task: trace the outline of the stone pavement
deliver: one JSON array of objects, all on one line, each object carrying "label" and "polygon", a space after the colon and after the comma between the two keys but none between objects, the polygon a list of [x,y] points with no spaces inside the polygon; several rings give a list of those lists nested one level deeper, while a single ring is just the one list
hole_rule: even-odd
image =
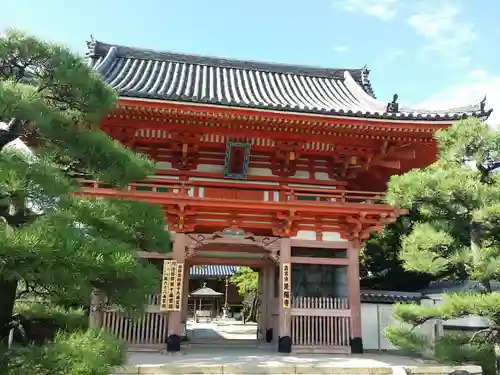
[{"label": "stone pavement", "polygon": [[[290,355],[278,353],[276,346],[257,345],[256,336],[257,325],[231,321],[216,321],[211,323],[199,323],[189,322],[187,326],[190,343],[183,345],[182,353],[170,354],[154,351],[132,351],[128,353],[126,365],[116,369],[113,375],[134,374],[154,374],[158,375],[179,374],[321,374],[366,375],[372,374],[391,375],[446,375],[456,369],[446,366],[438,366],[408,357],[386,354],[342,355],[313,354],[307,355]],[[477,366],[468,366],[460,368],[476,375],[481,374],[481,368]]]},{"label": "stone pavement", "polygon": [[273,351],[251,348],[217,349],[217,347],[187,349],[179,354],[169,355],[156,352],[129,352],[127,360],[127,365],[116,369],[113,375],[132,374],[155,374],[159,375],[178,374],[344,374],[367,375],[371,374],[418,375],[446,375],[457,369],[465,370],[474,375],[481,374],[481,368],[477,366],[465,366],[457,367],[441,366],[402,356],[385,354],[343,355],[327,355],[323,354],[305,355],[281,355]]},{"label": "stone pavement", "polygon": [[210,341],[220,339],[255,340],[258,326],[254,323],[249,323],[245,324],[232,320],[221,320],[210,323],[199,323],[189,322],[187,325],[188,337],[192,340],[208,340]]}]

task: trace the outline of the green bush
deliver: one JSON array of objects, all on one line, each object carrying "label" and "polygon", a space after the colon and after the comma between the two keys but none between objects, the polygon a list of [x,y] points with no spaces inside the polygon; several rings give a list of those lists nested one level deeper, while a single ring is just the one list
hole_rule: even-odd
[{"label": "green bush", "polygon": [[102,330],[90,330],[86,332],[59,333],[54,341],[43,346],[15,347],[11,349],[4,349],[0,356],[0,375],[24,375],[28,374],[39,375],[109,375],[113,367],[123,364],[125,355],[125,347],[122,341]]},{"label": "green bush", "polygon": [[404,354],[415,355],[434,360],[440,363],[451,365],[460,365],[466,363],[470,363],[482,366],[484,375],[496,375],[495,362],[495,357],[493,345],[486,343],[482,343],[470,342],[472,333],[462,332],[447,332],[441,337],[431,341],[429,337],[407,327],[401,326],[395,324],[386,328],[385,335],[391,343],[400,349]]},{"label": "green bush", "polygon": [[45,322],[50,321],[61,330],[69,332],[76,330],[85,330],[88,326],[88,317],[86,313],[83,309],[67,309],[50,303],[32,302],[17,302],[15,306],[15,312],[20,314],[25,318],[31,321],[43,321]]}]

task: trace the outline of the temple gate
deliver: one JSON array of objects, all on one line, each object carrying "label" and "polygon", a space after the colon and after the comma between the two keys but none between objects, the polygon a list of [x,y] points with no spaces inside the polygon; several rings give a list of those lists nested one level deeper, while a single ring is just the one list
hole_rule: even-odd
[{"label": "temple gate", "polygon": [[[83,194],[144,201],[162,205],[171,231],[176,234],[170,259],[183,267],[183,280],[165,284],[165,292],[172,296],[160,301],[158,311],[147,312],[157,319],[146,342],[166,342],[168,351],[179,351],[182,322],[187,313],[187,270],[194,264],[241,264],[260,270],[261,300],[260,339],[277,343],[278,351],[310,350],[362,353],[359,271],[359,253],[363,243],[373,232],[394,221],[403,212],[384,203],[384,192],[390,176],[430,165],[437,158],[434,132],[449,126],[456,120],[469,116],[485,118],[491,113],[482,102],[454,110],[428,111],[405,108],[398,103],[397,95],[390,101],[379,101],[373,93],[367,69],[331,69],[242,61],[160,52],[107,44],[93,40],[88,43],[90,64],[120,95],[117,107],[102,122],[102,130],[127,146],[157,161],[157,173],[146,181],[131,183],[127,189],[118,191],[98,181],[81,181]],[[147,253],[141,256],[162,259],[163,255]],[[149,323],[144,323],[138,331],[146,332]],[[132,342],[144,342],[133,337],[126,333]]]}]

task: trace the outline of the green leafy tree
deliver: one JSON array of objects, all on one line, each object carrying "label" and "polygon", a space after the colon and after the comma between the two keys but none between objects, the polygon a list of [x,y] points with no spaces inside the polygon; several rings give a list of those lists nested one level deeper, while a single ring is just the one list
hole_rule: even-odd
[{"label": "green leafy tree", "polygon": [[[17,31],[8,31],[0,36],[0,120],[4,125],[0,130],[0,337],[6,337],[16,294],[24,292],[39,294],[44,298],[58,300],[88,301],[92,290],[97,289],[104,291],[111,301],[131,309],[141,308],[145,292],[151,292],[159,277],[157,270],[137,257],[137,250],[168,252],[170,240],[160,207],[114,199],[102,199],[77,196],[79,185],[74,176],[84,176],[107,183],[112,187],[123,187],[130,181],[143,179],[154,172],[154,165],[150,160],[123,147],[99,130],[99,123],[115,103],[115,94],[87,64],[84,60],[60,45],[45,42]],[[29,153],[12,146],[12,142],[23,141],[31,147]]]},{"label": "green leafy tree", "polygon": [[236,273],[232,276],[231,281],[238,288],[238,292],[241,296],[246,297],[250,296],[252,300],[250,304],[245,308],[248,312],[245,316],[245,321],[255,321],[257,320],[259,288],[258,282],[259,274],[255,271],[248,267],[240,267]]},{"label": "green leafy tree", "polygon": [[[387,331],[388,338],[397,346],[445,361],[457,361],[472,360],[490,367],[494,362],[491,356],[489,362],[483,362],[492,352],[492,347],[500,345],[500,293],[493,290],[492,282],[500,277],[500,174],[495,172],[500,165],[500,132],[489,129],[487,125],[476,119],[467,119],[444,131],[438,132],[436,136],[439,147],[438,161],[430,167],[420,170],[413,170],[404,175],[394,177],[390,180],[387,199],[389,203],[406,208],[418,207],[421,216],[420,221],[414,224],[411,232],[402,239],[400,258],[407,270],[425,272],[441,278],[479,281],[484,291],[480,293],[467,293],[448,295],[440,306],[430,307],[408,304],[398,305],[395,310],[395,317],[407,325],[394,324]],[[464,317],[471,315],[480,316],[490,319],[489,327],[472,335],[447,335],[434,341],[420,331],[413,329],[434,318],[445,319]]]},{"label": "green leafy tree", "polygon": [[420,290],[428,286],[430,282],[434,279],[433,275],[421,272],[406,270],[399,256],[401,249],[401,239],[412,231],[413,224],[420,219],[420,215],[417,209],[413,208],[408,214],[399,218],[396,222],[385,227],[381,232],[373,234],[364,246],[360,255],[360,264],[361,284],[363,288],[382,290],[391,290],[414,291]]}]

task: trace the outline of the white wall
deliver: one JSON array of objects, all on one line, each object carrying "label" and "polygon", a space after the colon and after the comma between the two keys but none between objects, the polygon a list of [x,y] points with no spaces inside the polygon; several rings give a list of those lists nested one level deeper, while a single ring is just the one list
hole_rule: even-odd
[{"label": "white wall", "polygon": [[361,315],[362,331],[363,347],[367,350],[392,350],[396,349],[387,339],[384,334],[385,328],[392,323],[392,318],[393,304],[361,303]]}]

